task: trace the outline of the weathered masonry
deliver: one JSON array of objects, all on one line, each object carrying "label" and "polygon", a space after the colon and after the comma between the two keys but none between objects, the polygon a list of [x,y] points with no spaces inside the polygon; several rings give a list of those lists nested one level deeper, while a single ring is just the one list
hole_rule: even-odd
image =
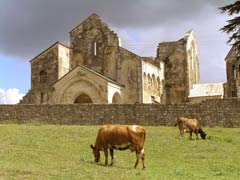
[{"label": "weathered masonry", "polygon": [[176,118],[183,116],[199,119],[203,126],[207,126],[212,127],[216,126],[229,127],[240,127],[240,99],[214,99],[210,100],[207,100],[201,103],[195,104],[180,104],[170,105],[148,104],[71,104],[67,105],[63,104],[59,105],[0,105],[0,123],[15,123],[20,124],[24,123],[43,124],[56,124],[79,125],[89,125],[112,124],[129,124],[152,125],[164,125],[171,126],[176,122]]},{"label": "weathered masonry", "polygon": [[224,85],[224,97],[236,97],[240,98],[240,60],[237,59],[237,52],[238,51],[236,48],[232,47],[225,59],[226,64],[227,76],[227,81]]},{"label": "weathered masonry", "polygon": [[79,25],[74,28],[70,31],[70,46],[60,42],[55,43],[30,61],[31,65],[31,88],[20,104],[63,104],[86,103],[116,104],[153,103],[165,104],[178,103],[184,103],[188,101],[188,97],[194,84],[199,83],[199,65],[197,45],[193,31],[187,32],[182,39],[172,42],[160,42],[156,52],[156,57],[142,57],[133,53],[119,45],[119,38],[117,34],[109,28],[107,24],[102,21],[98,15],[92,14]]}]

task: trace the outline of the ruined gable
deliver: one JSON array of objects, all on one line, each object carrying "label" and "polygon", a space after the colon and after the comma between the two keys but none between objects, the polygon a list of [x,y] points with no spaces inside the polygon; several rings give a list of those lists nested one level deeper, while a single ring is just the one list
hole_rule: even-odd
[{"label": "ruined gable", "polygon": [[73,57],[71,63],[71,68],[73,68],[77,65],[83,65],[100,73],[104,74],[105,66],[105,56],[111,53],[111,47],[118,47],[119,43],[117,34],[110,30],[106,24],[102,22],[98,15],[94,14],[90,16],[78,26],[73,29],[70,33],[71,47],[73,51]]}]

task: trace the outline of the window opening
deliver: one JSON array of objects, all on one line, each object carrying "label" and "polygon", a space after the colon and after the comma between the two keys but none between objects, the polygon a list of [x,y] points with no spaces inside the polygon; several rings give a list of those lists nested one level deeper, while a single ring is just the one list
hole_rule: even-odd
[{"label": "window opening", "polygon": [[97,54],[97,42],[94,42],[94,56],[98,55]]}]

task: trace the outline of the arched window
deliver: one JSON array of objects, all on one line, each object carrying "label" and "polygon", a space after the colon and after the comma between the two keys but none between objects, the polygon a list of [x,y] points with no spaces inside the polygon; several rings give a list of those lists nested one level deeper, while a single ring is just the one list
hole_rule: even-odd
[{"label": "arched window", "polygon": [[152,84],[155,89],[157,87],[155,75],[153,73],[152,76]]},{"label": "arched window", "polygon": [[150,74],[148,74],[147,78],[148,76],[148,86],[151,87],[152,85],[152,80]]},{"label": "arched window", "polygon": [[41,97],[40,96],[41,104],[44,102],[44,93],[42,91],[40,95]]},{"label": "arched window", "polygon": [[47,75],[46,70],[45,72],[44,70],[40,72],[40,83],[46,83],[47,79]]},{"label": "arched window", "polygon": [[235,65],[233,65],[232,68],[232,72],[233,78],[236,78],[236,72]]},{"label": "arched window", "polygon": [[143,79],[144,83],[143,81],[144,84],[144,88],[147,87],[147,77],[145,72],[144,71]]},{"label": "arched window", "polygon": [[159,77],[157,77],[157,89],[160,93],[161,87],[161,82]]},{"label": "arched window", "polygon": [[94,56],[97,56],[97,42],[95,41],[94,40],[93,47]]}]

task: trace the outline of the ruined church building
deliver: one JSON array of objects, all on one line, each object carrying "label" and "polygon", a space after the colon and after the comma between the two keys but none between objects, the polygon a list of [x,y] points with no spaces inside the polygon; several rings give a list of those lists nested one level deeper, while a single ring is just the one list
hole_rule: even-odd
[{"label": "ruined church building", "polygon": [[133,53],[119,45],[119,38],[115,32],[111,30],[96,14],[92,14],[79,25],[70,31],[70,47],[60,42],[57,42],[31,60],[31,88],[21,102],[23,104],[62,104],[85,103],[117,103],[121,104],[126,103],[158,103],[162,104],[185,103],[189,101],[190,92],[194,84],[199,84],[199,64],[197,47],[194,35],[192,31],[187,32],[183,38],[173,42],[163,42],[158,45],[155,58],[149,57],[142,57]]}]

